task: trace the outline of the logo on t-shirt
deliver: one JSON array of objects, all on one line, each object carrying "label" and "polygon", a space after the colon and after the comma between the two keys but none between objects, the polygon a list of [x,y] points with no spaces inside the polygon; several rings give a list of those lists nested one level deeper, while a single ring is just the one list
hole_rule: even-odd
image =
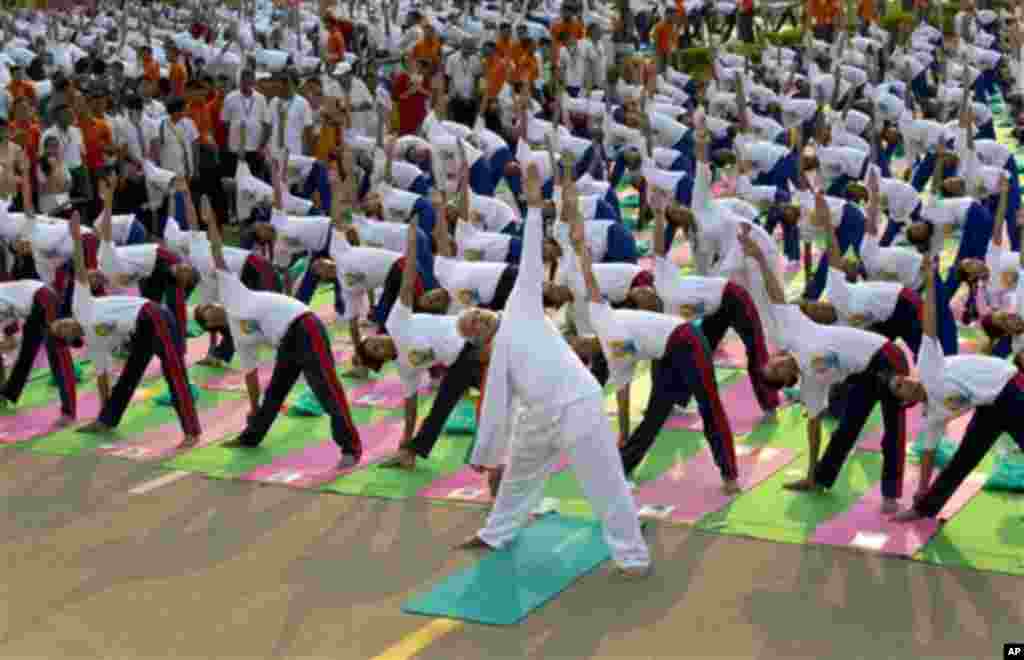
[{"label": "logo on t-shirt", "polygon": [[612,359],[625,359],[636,355],[638,351],[635,341],[630,338],[625,340],[612,340],[609,344]]},{"label": "logo on t-shirt", "polygon": [[429,348],[425,349],[413,349],[408,352],[408,360],[411,366],[415,368],[427,367],[435,362],[435,354],[433,350]]},{"label": "logo on t-shirt", "polygon": [[464,259],[467,261],[483,261],[483,250],[477,249],[468,249],[464,251]]},{"label": "logo on t-shirt", "polygon": [[849,317],[848,322],[851,327],[859,328],[863,328],[871,325],[872,321],[871,317],[866,314],[854,314]]},{"label": "logo on t-shirt", "polygon": [[703,301],[701,301],[694,304],[685,304],[680,306],[679,315],[686,320],[691,320],[704,315],[706,307]]},{"label": "logo on t-shirt", "polygon": [[890,282],[896,282],[900,281],[900,277],[895,273],[888,271],[883,271],[877,272],[876,277],[878,280]]},{"label": "logo on t-shirt", "polygon": [[824,374],[833,371],[838,371],[841,367],[840,357],[838,353],[834,351],[829,351],[825,353],[813,356],[811,362],[812,369],[818,374]]},{"label": "logo on t-shirt", "polygon": [[461,305],[468,306],[474,306],[479,304],[479,297],[476,291],[472,289],[459,289],[456,293],[456,298]]},{"label": "logo on t-shirt", "polygon": [[950,412],[958,412],[973,407],[973,403],[971,393],[965,390],[960,390],[947,396],[944,400],[944,405]]},{"label": "logo on t-shirt", "polygon": [[95,326],[95,331],[97,336],[102,337],[106,337],[110,336],[114,333],[115,329],[115,325],[112,323],[100,323]]},{"label": "logo on t-shirt", "polygon": [[365,284],[367,277],[364,273],[352,272],[348,272],[344,274],[344,282],[347,287],[358,287]]},{"label": "logo on t-shirt", "polygon": [[241,334],[246,335],[261,334],[262,332],[261,326],[259,322],[254,320],[241,320],[239,323]]}]

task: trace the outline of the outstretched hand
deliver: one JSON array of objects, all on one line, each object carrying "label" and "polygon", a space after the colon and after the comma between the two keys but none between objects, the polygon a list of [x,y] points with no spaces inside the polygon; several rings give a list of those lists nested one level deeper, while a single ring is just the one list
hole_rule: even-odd
[{"label": "outstretched hand", "polygon": [[540,172],[539,168],[536,163],[531,163],[527,165],[526,173],[525,190],[527,201],[529,206],[535,208],[540,208],[543,204],[542,186]]},{"label": "outstretched hand", "polygon": [[743,224],[739,226],[738,240],[746,256],[755,259],[759,259],[764,255],[758,243],[750,236],[750,225]]}]

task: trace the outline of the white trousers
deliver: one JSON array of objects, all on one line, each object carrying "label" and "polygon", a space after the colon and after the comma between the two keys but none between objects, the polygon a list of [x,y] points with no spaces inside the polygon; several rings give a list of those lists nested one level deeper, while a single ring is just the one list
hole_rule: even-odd
[{"label": "white trousers", "polygon": [[562,451],[568,453],[570,462],[587,499],[603,524],[603,532],[614,560],[622,567],[647,567],[650,563],[649,549],[641,533],[636,507],[625,477],[615,435],[605,412],[603,398],[595,397],[571,403],[554,414],[533,415],[528,411],[520,417],[516,434],[512,439],[508,461],[494,506],[478,537],[492,547],[501,548],[512,542],[529,519],[529,514],[540,504],[547,479],[559,461]]}]

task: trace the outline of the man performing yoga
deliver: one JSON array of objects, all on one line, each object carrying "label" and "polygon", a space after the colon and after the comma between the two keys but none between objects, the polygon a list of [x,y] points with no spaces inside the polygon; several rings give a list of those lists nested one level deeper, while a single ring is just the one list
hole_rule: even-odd
[{"label": "man performing yoga", "polygon": [[[196,321],[207,330],[230,330],[236,344],[252,410],[245,428],[238,438],[225,446],[240,448],[254,448],[262,442],[278,414],[285,399],[299,376],[303,375],[323,408],[331,418],[332,437],[343,453],[337,469],[345,469],[358,464],[362,451],[359,434],[350,416],[344,390],[337,376],[328,334],[321,320],[304,304],[293,298],[278,293],[249,291],[229,269],[224,257],[221,237],[216,223],[210,223],[208,232],[213,259],[217,269],[219,295],[224,304],[199,306],[195,312]],[[266,344],[277,350],[272,376],[261,401],[261,386],[257,369],[259,365],[258,349]]]},{"label": "man performing yoga", "polygon": [[[514,540],[539,502],[546,480],[565,451],[589,501],[603,524],[605,538],[622,575],[639,578],[649,573],[650,555],[639,525],[636,507],[624,476],[615,443],[615,434],[605,414],[602,389],[543,312],[542,209],[543,202],[539,169],[532,163],[527,169],[526,191],[528,206],[520,275],[502,315],[475,307],[458,316],[458,332],[471,341],[484,344],[490,356],[477,439],[470,462],[474,466],[496,466],[505,462],[505,449],[510,443],[507,465],[497,497],[485,527],[460,546],[466,548],[503,548]],[[524,407],[515,436],[507,441],[514,398]]]}]

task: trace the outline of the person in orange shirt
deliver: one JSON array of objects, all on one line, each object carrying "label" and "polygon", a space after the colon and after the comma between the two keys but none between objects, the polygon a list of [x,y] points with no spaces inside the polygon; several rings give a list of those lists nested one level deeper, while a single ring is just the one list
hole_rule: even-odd
[{"label": "person in orange shirt", "polygon": [[153,57],[152,50],[149,46],[142,46],[139,50],[140,59],[143,65],[143,79],[152,83],[157,83],[161,77],[160,66]]},{"label": "person in orange shirt", "polygon": [[805,28],[808,22],[813,29],[815,38],[831,43],[835,35],[836,23],[843,15],[843,5],[842,0],[807,0],[805,15]]},{"label": "person in orange shirt", "polygon": [[499,33],[495,43],[496,51],[502,56],[509,60],[514,59],[518,53],[517,45],[512,36],[511,25],[508,21],[504,21],[500,24]]},{"label": "person in orange shirt", "polygon": [[551,25],[550,32],[552,43],[552,65],[557,67],[558,59],[558,54],[561,48],[566,42],[570,33],[574,35],[578,41],[584,39],[585,35],[584,25],[573,14],[572,6],[564,3],[561,10],[561,17]]},{"label": "person in orange shirt", "polygon": [[413,47],[412,52],[413,58],[417,61],[427,61],[430,65],[430,75],[436,72],[441,62],[441,42],[440,38],[429,21],[422,22],[423,38]]},{"label": "person in orange shirt", "polygon": [[36,98],[35,86],[30,82],[24,79],[24,70],[19,66],[16,65],[11,67],[10,71],[12,79],[7,87],[12,101],[23,97],[35,102]]},{"label": "person in orange shirt", "polygon": [[540,74],[540,63],[534,51],[534,43],[531,38],[527,37],[520,42],[522,48],[515,57],[509,60],[512,70],[510,77],[514,82],[527,84],[532,88],[534,84],[538,79]]},{"label": "person in orange shirt", "polygon": [[169,79],[171,83],[171,95],[180,98],[184,98],[186,94],[186,87],[188,80],[188,76],[187,69],[181,61],[181,56],[179,51],[176,46],[168,45],[166,49],[169,63]]},{"label": "person in orange shirt", "polygon": [[512,64],[497,52],[495,41],[486,41],[481,50],[483,73],[481,101],[480,111],[484,119],[485,125],[488,129],[501,135],[503,131],[497,98],[498,94],[509,79],[511,72]]},{"label": "person in orange shirt", "polygon": [[12,108],[13,121],[9,123],[9,133],[14,141],[19,144],[27,155],[32,169],[33,172],[38,158],[40,141],[42,132],[40,125],[34,114],[34,103],[28,99],[23,97],[14,101]]},{"label": "person in orange shirt", "polygon": [[329,64],[333,66],[342,60],[346,49],[346,40],[337,22],[331,21],[330,30],[328,35],[326,53],[326,59]]},{"label": "person in orange shirt", "polygon": [[[88,172],[91,190],[96,190],[96,182],[108,162],[108,158],[115,158],[112,128],[106,119],[96,113],[96,107],[102,107],[105,90],[91,89],[88,93],[88,101],[81,97],[75,98],[75,109],[77,117],[77,125],[81,133],[84,145],[83,164]],[[88,206],[90,217],[97,217],[101,208],[101,201],[94,196]]]},{"label": "person in orange shirt", "polygon": [[669,7],[666,12],[666,16],[653,27],[651,34],[651,38],[654,43],[659,72],[664,72],[669,62],[671,55],[679,46],[681,20],[679,11],[674,7]]},{"label": "person in orange shirt", "polygon": [[860,0],[858,10],[858,15],[862,20],[865,28],[869,25],[878,21],[878,19],[875,0]]}]

